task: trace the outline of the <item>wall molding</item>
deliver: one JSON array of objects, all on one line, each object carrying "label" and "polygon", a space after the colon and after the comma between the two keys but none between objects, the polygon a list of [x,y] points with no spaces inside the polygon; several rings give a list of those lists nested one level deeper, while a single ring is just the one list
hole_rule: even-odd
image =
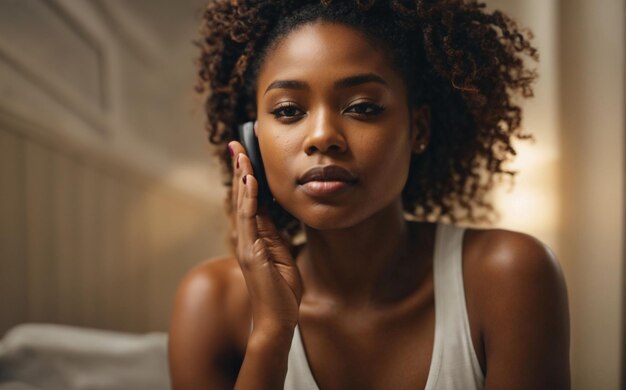
[{"label": "wall molding", "polygon": [[119,44],[125,48],[128,53],[132,55],[143,65],[147,67],[152,67],[158,63],[164,48],[158,44],[159,41],[149,29],[145,27],[143,23],[132,15],[124,5],[124,2],[114,2],[102,0],[92,0],[91,3],[97,9],[110,30],[117,40]]},{"label": "wall molding", "polygon": [[[107,128],[106,123],[110,97],[106,87],[109,83],[105,50],[102,44],[78,21],[74,18],[53,0],[41,0],[35,3],[31,2],[30,5],[37,4],[55,17],[69,33],[84,44],[84,49],[92,52],[96,62],[91,70],[94,75],[95,95],[90,98],[88,93],[80,90],[79,84],[81,80],[77,78],[72,82],[68,82],[67,76],[46,68],[46,63],[42,64],[37,55],[29,55],[27,50],[19,46],[19,42],[14,42],[8,37],[0,40],[0,60],[9,67],[19,74],[37,89],[60,104],[69,111],[87,123],[98,132],[104,134]],[[71,55],[71,53],[58,53],[62,55]],[[29,101],[21,103],[28,105]],[[49,28],[54,28],[52,23]],[[51,29],[50,34],[54,34]]]},{"label": "wall molding", "polygon": [[19,58],[4,47],[0,47],[0,60],[15,71],[21,75],[40,91],[56,101],[73,114],[84,121],[100,134],[105,134],[107,127],[106,113],[90,104],[65,83],[61,82],[46,74],[38,71],[37,67]]},{"label": "wall molding", "polygon": [[159,182],[177,191],[203,202],[222,205],[225,191],[216,191],[215,185],[211,186],[210,183],[221,182],[219,178],[210,178],[203,172],[188,172],[183,175],[169,174],[167,172],[176,172],[177,164],[163,158],[161,153],[145,147],[131,146],[135,153],[125,153],[114,148],[104,147],[102,141],[95,137],[91,140],[87,138],[79,139],[58,131],[53,126],[46,126],[35,122],[30,119],[7,110],[0,106],[0,131],[6,131],[65,155],[72,159],[85,160],[116,176],[132,176],[136,179],[140,179],[146,182]]}]

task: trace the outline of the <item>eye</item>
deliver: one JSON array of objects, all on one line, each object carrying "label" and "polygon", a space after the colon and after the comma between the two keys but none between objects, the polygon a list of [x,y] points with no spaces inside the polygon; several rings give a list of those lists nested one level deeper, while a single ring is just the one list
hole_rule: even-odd
[{"label": "eye", "polygon": [[359,115],[368,116],[373,116],[378,114],[384,111],[384,107],[376,104],[370,103],[360,103],[351,106],[346,110],[356,109],[352,111]]},{"label": "eye", "polygon": [[276,119],[283,117],[288,118],[292,118],[296,116],[297,116],[297,112],[300,111],[295,104],[291,103],[287,103],[279,106],[274,110],[270,112],[272,113]]}]

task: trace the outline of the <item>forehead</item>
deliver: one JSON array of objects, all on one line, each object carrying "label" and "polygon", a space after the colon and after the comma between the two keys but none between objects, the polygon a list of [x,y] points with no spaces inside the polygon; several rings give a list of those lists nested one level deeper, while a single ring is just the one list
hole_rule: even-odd
[{"label": "forehead", "polygon": [[392,60],[388,51],[379,45],[374,45],[363,33],[356,29],[342,24],[323,22],[316,22],[298,27],[281,40],[277,46],[269,52],[260,70],[258,80],[258,90],[262,93],[267,85],[278,78],[303,79],[309,77],[314,77],[320,80],[325,78],[332,79],[355,73],[376,73],[380,75],[391,84],[401,83],[400,77],[392,66]]}]

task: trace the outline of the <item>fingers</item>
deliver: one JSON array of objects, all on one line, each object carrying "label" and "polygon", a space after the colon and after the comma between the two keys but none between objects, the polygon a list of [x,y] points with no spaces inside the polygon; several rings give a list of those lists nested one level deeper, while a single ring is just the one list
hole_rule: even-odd
[{"label": "fingers", "polygon": [[234,214],[233,218],[236,225],[237,241],[237,256],[242,266],[249,266],[252,261],[256,258],[266,258],[263,256],[258,257],[258,245],[263,243],[258,240],[258,232],[256,219],[258,203],[258,183],[253,175],[252,165],[242,145],[238,142],[232,141],[229,146],[233,152],[233,168],[234,172],[233,177],[232,197]]},{"label": "fingers", "polygon": [[257,192],[258,184],[254,176],[247,174],[242,177],[246,180],[245,184],[241,183],[243,187],[240,193],[238,208],[238,230],[240,234],[240,239],[247,241],[250,245],[258,238],[258,234],[256,222],[257,204]]},{"label": "fingers", "polygon": [[232,166],[233,174],[232,191],[231,208],[235,214],[237,210],[237,202],[240,185],[241,181],[242,171],[239,166],[238,159],[241,152],[245,154],[245,150],[239,142],[235,141],[231,141],[228,145],[230,149],[233,156],[232,159]]},{"label": "fingers", "polygon": [[236,226],[237,256],[242,266],[248,266],[257,259],[261,260],[260,265],[271,258],[267,256],[259,256],[259,246],[263,246],[267,252],[269,243],[270,252],[279,257],[289,258],[289,253],[272,220],[268,210],[258,210],[258,183],[253,174],[252,165],[242,145],[238,141],[233,141],[228,144],[234,152],[233,167],[234,171],[232,197],[234,215],[233,219]]},{"label": "fingers", "polygon": [[243,146],[238,141],[232,141],[227,144],[233,155],[232,162],[233,178],[232,185],[231,208],[233,212],[231,216],[233,219],[233,223],[237,224],[235,220],[238,212],[238,208],[243,192],[244,187],[242,181],[243,176],[252,172],[252,170],[242,163],[242,157],[247,155]]}]

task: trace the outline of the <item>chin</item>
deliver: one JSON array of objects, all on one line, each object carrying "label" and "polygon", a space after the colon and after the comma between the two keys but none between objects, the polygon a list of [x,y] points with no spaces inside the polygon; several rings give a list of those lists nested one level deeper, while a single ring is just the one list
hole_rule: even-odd
[{"label": "chin", "polygon": [[353,226],[367,218],[363,210],[356,210],[335,205],[321,204],[309,206],[306,211],[286,209],[289,213],[303,223],[307,227],[318,230],[333,230],[347,228]]},{"label": "chin", "polygon": [[283,209],[306,226],[318,230],[335,230],[349,228],[360,224],[369,219],[378,217],[389,212],[394,213],[401,209],[401,188],[397,193],[391,191],[386,194],[374,194],[370,197],[365,199],[361,196],[356,196],[349,198],[339,198],[331,200],[315,200],[307,196],[301,196],[301,194],[275,194],[276,200]]}]

